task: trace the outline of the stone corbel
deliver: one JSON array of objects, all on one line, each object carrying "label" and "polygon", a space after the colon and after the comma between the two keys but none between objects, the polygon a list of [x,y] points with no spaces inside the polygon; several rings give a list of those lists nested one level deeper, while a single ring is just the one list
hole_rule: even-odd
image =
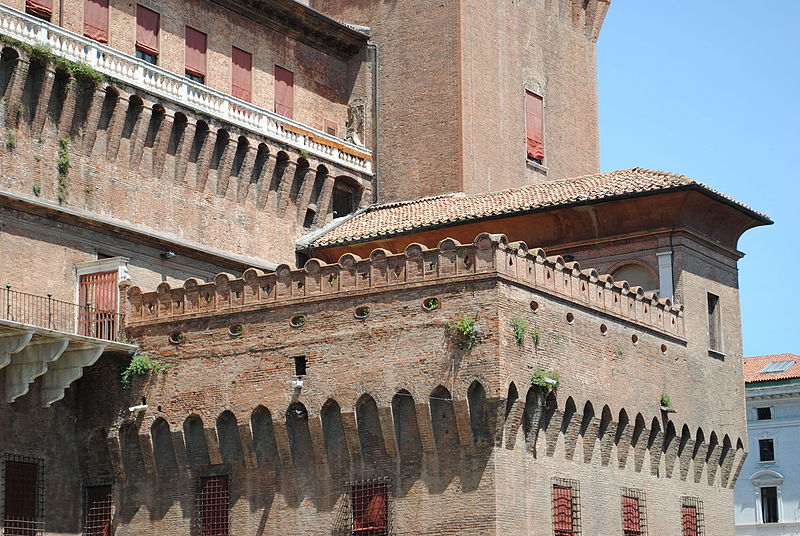
[{"label": "stone corbel", "polygon": [[100,357],[107,345],[101,345],[88,348],[66,350],[53,364],[49,366],[43,378],[42,391],[42,407],[49,407],[55,402],[62,399],[67,388],[83,374],[83,368],[93,365]]},{"label": "stone corbel", "polygon": [[69,344],[69,339],[47,339],[41,342],[35,341],[27,346],[17,353],[13,354],[6,373],[6,402],[10,403],[28,392],[30,384],[38,377],[46,373],[48,368],[48,364],[59,358]]},{"label": "stone corbel", "polygon": [[12,335],[7,335],[0,338],[0,369],[6,367],[11,361],[11,354],[14,354],[22,350],[30,341],[34,333],[33,331],[25,331],[20,333],[16,333]]}]

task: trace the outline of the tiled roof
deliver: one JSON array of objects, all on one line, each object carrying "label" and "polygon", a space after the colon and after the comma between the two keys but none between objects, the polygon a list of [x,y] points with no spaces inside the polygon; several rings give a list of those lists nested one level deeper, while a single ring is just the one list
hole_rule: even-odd
[{"label": "tiled roof", "polygon": [[593,201],[602,201],[625,196],[640,195],[673,189],[696,188],[736,207],[767,223],[768,217],[703,184],[681,175],[639,168],[631,168],[536,184],[506,190],[468,195],[462,193],[446,194],[409,201],[396,202],[368,207],[342,222],[335,222],[329,229],[306,236],[298,243],[298,247],[323,247],[403,234],[415,230],[523,212]]},{"label": "tiled roof", "polygon": [[[779,354],[751,357],[743,359],[744,377],[746,383],[754,382],[778,380],[783,379],[800,378],[800,356],[787,353]],[[762,370],[771,363],[782,361],[795,361],[796,363],[783,372],[760,374]]]}]

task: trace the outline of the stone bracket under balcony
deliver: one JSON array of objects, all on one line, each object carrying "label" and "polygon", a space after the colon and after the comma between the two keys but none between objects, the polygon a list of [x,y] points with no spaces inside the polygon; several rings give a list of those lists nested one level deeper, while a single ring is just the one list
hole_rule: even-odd
[{"label": "stone bracket under balcony", "polygon": [[135,345],[126,344],[52,330],[0,319],[0,369],[5,369],[5,403],[11,403],[28,392],[31,384],[41,376],[41,406],[48,407],[64,397],[65,391],[73,382],[82,376],[84,368],[93,365],[107,350],[123,353],[133,353],[136,349]]}]

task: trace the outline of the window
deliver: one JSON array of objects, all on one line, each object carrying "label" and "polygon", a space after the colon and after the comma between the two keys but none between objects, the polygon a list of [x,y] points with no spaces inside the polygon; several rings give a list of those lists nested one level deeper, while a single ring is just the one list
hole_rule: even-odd
[{"label": "window", "polygon": [[797,361],[791,360],[786,360],[782,361],[771,362],[760,371],[760,374],[779,373],[784,372],[791,368]]},{"label": "window", "polygon": [[217,475],[217,476],[201,477],[200,482],[200,490],[197,500],[197,520],[199,536],[229,536],[228,516],[229,500],[228,475]]},{"label": "window", "polygon": [[185,37],[185,73],[187,78],[199,83],[204,83],[206,74],[207,35],[193,28],[186,26]]},{"label": "window", "polygon": [[703,536],[704,532],[704,524],[702,506],[702,501],[694,497],[682,497],[681,520],[682,536]]},{"label": "window", "polygon": [[360,536],[388,536],[388,480],[371,480],[362,482],[350,483],[353,518],[353,527],[352,534]]},{"label": "window", "polygon": [[713,350],[721,351],[722,349],[721,329],[719,307],[719,297],[713,294],[709,293],[707,294],[708,308],[708,322],[709,344],[709,348]]},{"label": "window", "polygon": [[575,536],[580,534],[579,499],[579,491],[578,482],[573,480],[558,479],[554,479],[552,486],[553,520],[553,532],[554,536]]},{"label": "window", "polygon": [[25,12],[36,17],[49,21],[51,20],[52,14],[52,0],[26,0],[25,5]]},{"label": "window", "polygon": [[288,118],[293,118],[293,72],[275,65],[275,89],[274,104],[276,113]]},{"label": "window", "polygon": [[332,200],[333,218],[339,218],[351,214],[354,210],[356,204],[355,199],[355,190],[353,186],[340,180],[337,180],[334,185],[332,196]]},{"label": "window", "polygon": [[544,158],[543,143],[543,101],[542,97],[526,90],[525,99],[525,117],[527,148],[527,157],[532,160],[541,164]]},{"label": "window", "polygon": [[3,514],[3,534],[13,536],[38,536],[43,530],[44,501],[41,462],[35,459],[19,456],[7,456],[3,465],[4,477]]},{"label": "window", "polygon": [[252,69],[252,55],[249,53],[236,47],[232,47],[232,95],[237,98],[249,102],[251,101],[252,81],[251,73]]},{"label": "window", "polygon": [[112,488],[109,484],[100,486],[86,486],[86,510],[84,536],[111,536],[112,510]]},{"label": "window", "polygon": [[156,64],[159,51],[159,35],[160,15],[156,12],[137,4],[136,54],[136,57],[152,64]]},{"label": "window", "polygon": [[301,376],[306,375],[307,369],[307,361],[305,356],[294,356],[295,374],[297,376]]},{"label": "window", "polygon": [[624,488],[622,494],[622,514],[623,536],[642,536],[646,535],[646,525],[644,493],[639,490]]},{"label": "window", "polygon": [[337,127],[336,123],[327,119],[323,119],[323,124],[325,133],[335,137],[337,134]]},{"label": "window", "polygon": [[109,7],[109,0],[84,0],[84,28],[83,32],[85,36],[101,43],[108,43]]},{"label": "window", "polygon": [[769,407],[762,407],[756,409],[757,415],[757,420],[769,420],[772,418],[771,413],[771,408]]},{"label": "window", "polygon": [[760,461],[775,461],[774,452],[774,443],[773,439],[759,439],[759,451]]},{"label": "window", "polygon": [[761,509],[763,523],[778,523],[778,509],[777,486],[760,487]]}]

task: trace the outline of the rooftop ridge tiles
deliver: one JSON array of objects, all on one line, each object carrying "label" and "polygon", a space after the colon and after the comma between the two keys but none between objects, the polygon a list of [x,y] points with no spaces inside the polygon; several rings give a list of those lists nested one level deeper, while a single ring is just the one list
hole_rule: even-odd
[{"label": "rooftop ridge tiles", "polygon": [[440,241],[437,248],[429,249],[422,244],[412,243],[402,253],[394,254],[384,249],[374,249],[366,260],[352,253],[343,254],[337,263],[329,264],[313,257],[297,270],[283,263],[271,274],[251,267],[239,278],[227,273],[219,273],[208,283],[190,277],[181,287],[173,287],[169,282],[161,283],[155,291],[143,291],[138,287],[130,287],[127,297],[127,320],[130,325],[140,325],[155,321],[179,319],[198,314],[224,314],[249,306],[267,306],[306,298],[333,297],[347,292],[402,288],[407,284],[428,283],[485,274],[504,277],[534,289],[679,338],[684,337],[683,306],[623,281],[616,281],[608,274],[599,274],[592,268],[582,269],[578,262],[565,262],[561,256],[549,256],[540,248],[529,248],[523,241],[509,244],[505,235],[480,233],[471,244],[462,244],[451,237]]}]

